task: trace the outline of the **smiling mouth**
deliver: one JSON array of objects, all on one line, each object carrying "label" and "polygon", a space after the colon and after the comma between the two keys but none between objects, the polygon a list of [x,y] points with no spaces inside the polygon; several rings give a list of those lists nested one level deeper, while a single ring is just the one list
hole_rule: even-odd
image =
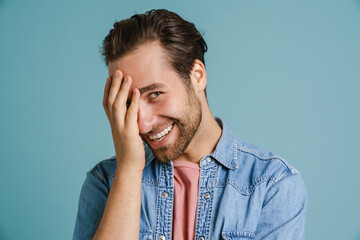
[{"label": "smiling mouth", "polygon": [[170,125],[170,126],[163,130],[159,133],[149,136],[149,138],[153,141],[159,141],[163,139],[171,130],[173,126],[173,124]]}]

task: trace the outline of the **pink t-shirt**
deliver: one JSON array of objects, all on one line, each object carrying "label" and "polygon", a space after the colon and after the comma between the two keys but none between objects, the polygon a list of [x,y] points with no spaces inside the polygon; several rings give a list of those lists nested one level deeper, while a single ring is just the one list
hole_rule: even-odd
[{"label": "pink t-shirt", "polygon": [[172,235],[172,239],[177,240],[187,240],[194,239],[195,235],[196,212],[197,208],[198,195],[200,168],[199,164],[183,161],[173,160],[174,170],[174,199],[173,218]]}]

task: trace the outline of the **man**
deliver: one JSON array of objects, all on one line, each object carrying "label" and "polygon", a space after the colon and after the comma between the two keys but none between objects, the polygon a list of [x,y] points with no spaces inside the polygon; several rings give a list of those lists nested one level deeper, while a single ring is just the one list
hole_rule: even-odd
[{"label": "man", "polygon": [[236,138],[221,118],[213,118],[207,102],[206,90],[207,78],[204,59],[207,45],[193,24],[186,21],[176,14],[166,10],[152,10],[142,14],[137,14],[128,19],[116,23],[103,42],[103,52],[109,72],[104,92],[103,105],[111,127],[116,156],[100,162],[88,172],[81,191],[74,235],[74,239],[219,239],[304,239],[307,192],[300,174],[283,159],[276,155]]}]

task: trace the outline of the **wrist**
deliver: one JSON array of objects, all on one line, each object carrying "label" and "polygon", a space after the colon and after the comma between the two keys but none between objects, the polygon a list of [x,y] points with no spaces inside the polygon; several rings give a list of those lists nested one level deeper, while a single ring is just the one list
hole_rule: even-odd
[{"label": "wrist", "polygon": [[123,174],[127,175],[142,176],[143,170],[145,168],[132,165],[128,165],[122,164],[117,163],[117,168],[116,166],[115,174],[120,175],[118,174],[125,175]]}]

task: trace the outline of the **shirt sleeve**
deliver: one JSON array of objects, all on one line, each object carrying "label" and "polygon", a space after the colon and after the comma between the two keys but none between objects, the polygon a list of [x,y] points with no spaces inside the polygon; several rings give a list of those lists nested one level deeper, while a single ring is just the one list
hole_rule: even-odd
[{"label": "shirt sleeve", "polygon": [[107,185],[101,179],[94,171],[95,170],[87,172],[85,181],[84,182],[80,194],[77,215],[73,237],[73,240],[85,240],[92,239],[97,229],[103,214],[108,196],[109,192]]},{"label": "shirt sleeve", "polygon": [[299,173],[297,173],[284,178],[271,187],[266,194],[264,200],[259,221],[255,235],[255,239],[272,240],[296,240],[305,239],[305,224],[307,204],[307,191],[304,183]]}]

